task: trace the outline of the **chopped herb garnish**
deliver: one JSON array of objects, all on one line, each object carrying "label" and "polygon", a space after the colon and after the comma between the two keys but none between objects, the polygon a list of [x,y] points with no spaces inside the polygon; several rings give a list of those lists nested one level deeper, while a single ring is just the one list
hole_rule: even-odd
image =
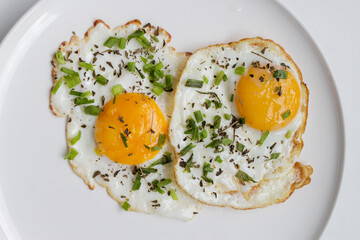
[{"label": "chopped herb garnish", "polygon": [[126,39],[122,37],[119,39],[119,42],[118,47],[121,49],[125,49],[126,45]]},{"label": "chopped herb garnish", "polygon": [[245,67],[241,66],[240,66],[236,68],[235,69],[235,74],[242,75],[245,73]]},{"label": "chopped herb garnish", "polygon": [[172,88],[173,81],[172,76],[173,75],[165,75],[165,90],[171,90]]},{"label": "chopped herb garnish", "polygon": [[288,110],[282,114],[282,117],[284,120],[290,116],[291,112],[292,111]]},{"label": "chopped herb garnish", "polygon": [[126,211],[128,211],[128,209],[129,209],[131,205],[126,201],[122,204],[122,208]]},{"label": "chopped herb garnish", "polygon": [[122,133],[120,133],[121,138],[125,147],[128,148],[127,141],[127,140],[124,134]]},{"label": "chopped herb garnish", "polygon": [[156,147],[152,147],[151,150],[152,151],[158,151],[163,148],[161,147],[163,146],[154,146]]},{"label": "chopped herb garnish", "polygon": [[207,137],[208,133],[206,129],[203,129],[199,134],[200,139],[205,139]]},{"label": "chopped herb garnish", "polygon": [[68,93],[71,95],[78,96],[82,96],[82,92],[80,92],[72,90]]},{"label": "chopped herb garnish", "polygon": [[130,39],[137,37],[144,35],[144,32],[141,30],[136,30],[135,32],[128,36],[128,40],[132,40]]},{"label": "chopped herb garnish", "polygon": [[158,138],[158,144],[157,142],[158,146],[162,146],[165,142],[166,136],[165,134],[160,134]]},{"label": "chopped herb garnish", "polygon": [[230,100],[230,102],[233,102],[234,98],[234,94],[232,94]]},{"label": "chopped herb garnish", "polygon": [[287,79],[288,75],[288,72],[284,70],[277,70],[273,73],[273,77],[275,78],[282,79]]},{"label": "chopped herb garnish", "polygon": [[160,165],[158,164],[164,165],[168,163],[172,162],[171,155],[171,153],[167,152],[166,151],[162,158],[159,159],[152,163],[149,167],[150,168],[155,167],[153,166]]},{"label": "chopped herb garnish", "polygon": [[106,78],[101,75],[99,75],[95,77],[96,81],[97,82],[102,85],[106,85],[108,81]]},{"label": "chopped herb garnish", "polygon": [[148,56],[148,59],[153,59],[154,58],[154,54],[153,56],[152,54]]},{"label": "chopped herb garnish", "polygon": [[164,91],[164,89],[160,87],[156,86],[151,90],[158,96],[160,96]]},{"label": "chopped herb garnish", "polygon": [[187,162],[186,163],[184,171],[185,173],[185,171],[189,173],[191,172],[191,168],[193,167],[193,154],[191,154],[191,155]]},{"label": "chopped herb garnish", "polygon": [[236,149],[242,153],[244,151],[245,145],[244,145],[241,143],[237,142],[236,147]]},{"label": "chopped herb garnish", "polygon": [[66,63],[64,59],[64,57],[61,51],[57,51],[55,55],[56,58],[58,63],[61,64],[65,64]]},{"label": "chopped herb garnish", "polygon": [[277,159],[280,155],[280,153],[272,153],[270,157],[270,161],[272,159]]},{"label": "chopped herb garnish", "polygon": [[217,99],[217,101],[221,103],[221,101],[217,94],[214,92],[207,92],[197,91],[198,93],[203,94],[207,94],[211,96],[212,97]]},{"label": "chopped herb garnish", "polygon": [[203,76],[203,80],[206,85],[209,81],[208,78],[204,75]]},{"label": "chopped herb garnish", "polygon": [[170,196],[171,196],[173,200],[179,200],[174,190],[172,189],[170,189],[169,192],[170,192]]},{"label": "chopped herb garnish", "polygon": [[124,92],[124,89],[121,84],[119,84],[112,87],[112,89],[113,95],[115,96]]},{"label": "chopped herb garnish", "polygon": [[70,88],[72,88],[79,84],[81,81],[81,80],[78,73],[70,69],[63,67],[61,69],[62,73],[63,72],[69,75],[64,76],[66,85]]},{"label": "chopped herb garnish", "polygon": [[165,84],[158,82],[153,82],[153,85],[157,87],[163,88],[164,89],[165,88]]},{"label": "chopped herb garnish", "polygon": [[100,113],[101,112],[101,108],[98,106],[92,105],[88,105],[90,106],[86,106],[84,109],[84,112],[89,115],[98,116]]},{"label": "chopped herb garnish", "polygon": [[218,102],[219,101],[214,101],[215,109],[217,109],[222,107],[222,103]]},{"label": "chopped herb garnish", "polygon": [[146,64],[148,61],[149,60],[141,56],[140,57],[141,59],[144,64]]},{"label": "chopped herb garnish", "polygon": [[185,147],[180,151],[180,155],[183,156],[193,148],[196,147],[191,143]]},{"label": "chopped herb garnish", "polygon": [[195,111],[194,114],[197,124],[198,123],[203,121],[203,117],[201,111],[197,110],[199,111]]},{"label": "chopped herb garnish", "polygon": [[103,45],[106,47],[111,48],[116,44],[118,43],[119,39],[115,37],[109,37],[105,42]]},{"label": "chopped herb garnish", "polygon": [[75,105],[89,104],[94,103],[95,100],[93,99],[89,99],[85,97],[76,97],[74,100]]},{"label": "chopped herb garnish", "polygon": [[292,133],[291,129],[290,131],[289,129],[286,133],[285,137],[288,139],[291,137]]},{"label": "chopped herb garnish", "polygon": [[206,109],[209,109],[211,106],[211,101],[207,99],[206,98],[204,105]]},{"label": "chopped herb garnish", "polygon": [[51,92],[54,96],[62,84],[63,80],[63,77],[61,77],[56,83],[51,91]]},{"label": "chopped herb garnish", "polygon": [[230,120],[232,116],[233,115],[228,114],[224,114],[224,118],[227,120]]},{"label": "chopped herb garnish", "polygon": [[141,78],[144,79],[145,77],[145,75],[136,67],[135,67],[137,72],[138,72]]},{"label": "chopped herb garnish", "polygon": [[140,168],[140,172],[143,174],[146,174],[147,175],[151,173],[156,173],[157,171],[157,169],[149,167],[150,168]]},{"label": "chopped herb garnish", "polygon": [[232,142],[232,140],[228,138],[222,138],[221,141],[223,145],[227,146],[231,144]]},{"label": "chopped herb garnish", "polygon": [[207,175],[209,172],[213,172],[214,170],[211,166],[211,164],[206,162],[204,162],[203,169],[203,174],[202,178],[207,182],[213,183],[213,180],[207,177]]},{"label": "chopped herb garnish", "polygon": [[79,66],[85,68],[87,70],[89,70],[94,71],[93,65],[94,66],[96,65],[89,64],[85,62],[79,62]]},{"label": "chopped herb garnish", "polygon": [[135,37],[135,38],[139,44],[147,50],[151,49],[150,48],[150,42],[143,36],[139,36],[141,37]]},{"label": "chopped herb garnish", "polygon": [[217,139],[213,141],[207,145],[206,144],[206,148],[214,148],[220,145],[220,140]]},{"label": "chopped herb garnish", "polygon": [[214,161],[219,162],[217,163],[222,163],[223,161],[220,156],[217,156]]},{"label": "chopped herb garnish", "polygon": [[158,38],[156,36],[152,36],[152,38],[153,38],[155,42],[159,42]]},{"label": "chopped herb garnish", "polygon": [[160,188],[167,185],[171,183],[173,181],[170,179],[166,179],[162,180],[156,185]]},{"label": "chopped herb garnish", "polygon": [[91,91],[87,91],[83,93],[82,92],[80,96],[83,97],[87,98],[87,97],[91,96],[92,92],[91,94]]},{"label": "chopped herb garnish", "polygon": [[269,134],[269,131],[265,131],[267,132],[264,132],[258,143],[259,146],[262,146],[264,142]]},{"label": "chopped herb garnish", "polygon": [[216,85],[219,85],[222,80],[223,80],[226,75],[225,75],[224,71],[221,71],[217,76],[214,81],[215,86]]},{"label": "chopped herb garnish", "polygon": [[139,189],[141,185],[141,179],[140,172],[138,172],[136,176],[135,181],[132,188],[133,191],[139,190]]},{"label": "chopped herb garnish", "polygon": [[68,153],[65,157],[64,159],[73,160],[74,160],[77,155],[78,155],[78,151],[76,149],[72,148],[71,147]]},{"label": "chopped herb garnish", "polygon": [[213,180],[205,176],[202,176],[202,179],[205,181],[213,184]]},{"label": "chopped herb garnish", "polygon": [[220,115],[216,115],[214,118],[214,127],[215,129],[219,129],[221,122],[221,116]]},{"label": "chopped herb garnish", "polygon": [[280,89],[280,87],[276,86],[274,92],[278,92]]},{"label": "chopped herb garnish", "polygon": [[65,73],[69,75],[73,75],[77,73],[76,72],[68,68],[64,67],[63,66],[60,70]]},{"label": "chopped herb garnish", "polygon": [[204,82],[200,80],[190,79],[188,79],[185,84],[186,88],[187,87],[202,88]]},{"label": "chopped herb garnish", "polygon": [[127,66],[127,70],[131,72],[134,72],[135,70],[135,62],[128,62]]},{"label": "chopped herb garnish", "polygon": [[254,181],[252,177],[251,177],[246,173],[240,170],[239,170],[235,176],[239,179],[244,182],[248,182],[251,181],[255,183],[257,182],[255,181]]}]

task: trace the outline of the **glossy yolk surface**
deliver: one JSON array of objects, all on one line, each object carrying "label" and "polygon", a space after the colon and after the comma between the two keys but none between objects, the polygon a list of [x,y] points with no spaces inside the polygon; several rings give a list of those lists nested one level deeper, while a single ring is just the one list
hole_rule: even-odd
[{"label": "glossy yolk surface", "polygon": [[[116,96],[115,104],[111,99],[104,107],[104,109],[99,115],[96,123],[95,136],[101,154],[104,154],[114,161],[123,164],[133,165],[140,164],[155,157],[159,150],[152,152],[151,147],[157,146],[158,138],[160,134],[167,134],[168,125],[165,118],[160,109],[154,100],[140,93],[124,93]],[[125,138],[126,146],[121,136],[122,133]],[[150,147],[149,150],[146,146]]]},{"label": "glossy yolk surface", "polygon": [[[275,79],[269,69],[265,68],[264,69],[260,68],[251,67],[245,75],[241,77],[237,84],[235,97],[237,109],[241,117],[245,117],[246,124],[258,130],[275,130],[280,129],[287,125],[297,114],[300,104],[301,96],[300,87],[297,81],[289,70],[287,79]],[[290,115],[286,118],[286,112],[290,111]]]}]

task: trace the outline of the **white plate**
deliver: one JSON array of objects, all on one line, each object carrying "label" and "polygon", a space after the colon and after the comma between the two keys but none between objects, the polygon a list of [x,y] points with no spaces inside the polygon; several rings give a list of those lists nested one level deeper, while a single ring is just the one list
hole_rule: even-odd
[{"label": "white plate", "polygon": [[[278,3],[271,1],[185,1],[147,0],[129,1],[64,0],[60,1],[42,1],[30,10],[17,24],[1,44],[0,55],[0,223],[9,239],[118,239],[127,237],[153,239],[228,239],[232,238],[255,239],[318,239],[329,217],[337,195],[343,166],[344,138],[341,109],[332,77],[320,52],[308,35],[291,14]],[[259,36],[272,39],[283,46],[299,66],[310,91],[309,114],[308,123],[304,138],[305,143],[301,157],[302,162],[313,165],[312,183],[297,191],[284,203],[257,210],[239,211],[225,208],[205,207],[191,223],[138,213],[125,212],[99,186],[91,192],[79,177],[75,175],[63,157],[65,153],[65,119],[52,116],[48,106],[49,90],[51,86],[50,59],[60,42],[69,39],[73,30],[81,37],[97,17],[102,19],[113,28],[135,18],[161,26],[173,35],[172,45],[179,51],[192,51],[210,44],[233,41],[244,37]]]}]

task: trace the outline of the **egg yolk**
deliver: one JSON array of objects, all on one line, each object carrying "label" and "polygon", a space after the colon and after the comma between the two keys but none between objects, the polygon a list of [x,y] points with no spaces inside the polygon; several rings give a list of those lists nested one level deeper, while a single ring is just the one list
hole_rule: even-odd
[{"label": "egg yolk", "polygon": [[287,79],[278,79],[273,77],[273,73],[266,67],[250,67],[246,74],[239,79],[236,89],[236,103],[237,109],[241,117],[245,118],[246,124],[258,130],[276,130],[284,127],[291,122],[297,113],[300,105],[301,95],[299,84],[290,71],[287,71]]},{"label": "egg yolk", "polygon": [[124,93],[116,96],[115,101],[113,99],[106,103],[103,110],[98,116],[95,129],[95,137],[100,153],[104,154],[114,161],[123,164],[133,165],[140,164],[155,157],[159,150],[151,148],[158,146],[158,139],[160,134],[167,134],[168,125],[165,118],[160,109],[154,100],[140,93]]}]

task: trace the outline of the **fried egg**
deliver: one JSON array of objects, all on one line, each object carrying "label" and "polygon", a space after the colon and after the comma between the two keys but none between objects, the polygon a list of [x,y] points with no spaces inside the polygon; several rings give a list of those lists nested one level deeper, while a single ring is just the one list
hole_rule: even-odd
[{"label": "fried egg", "polygon": [[308,90],[303,82],[300,70],[282,47],[272,41],[259,38],[249,38],[236,42],[211,46],[196,51],[188,60],[179,81],[175,96],[175,105],[170,126],[169,135],[177,156],[174,168],[176,181],[183,190],[202,203],[219,206],[228,206],[238,209],[246,209],[257,208],[285,201],[294,190],[309,183],[312,168],[297,161],[303,145],[302,136],[305,129],[307,116]]},{"label": "fried egg", "polygon": [[84,40],[74,35],[69,42],[62,43],[54,57],[52,75],[54,80],[50,98],[50,107],[56,116],[67,116],[66,135],[69,152],[66,157],[75,173],[81,177],[91,190],[95,188],[95,182],[105,188],[110,196],[126,210],[136,211],[189,220],[200,210],[201,204],[184,193],[176,184],[173,173],[174,151],[168,140],[168,123],[170,119],[173,105],[173,89],[188,57],[188,53],[176,53],[174,48],[168,46],[172,36],[163,29],[149,24],[142,26],[139,20],[135,20],[111,30],[104,22],[98,19],[85,35]]}]

